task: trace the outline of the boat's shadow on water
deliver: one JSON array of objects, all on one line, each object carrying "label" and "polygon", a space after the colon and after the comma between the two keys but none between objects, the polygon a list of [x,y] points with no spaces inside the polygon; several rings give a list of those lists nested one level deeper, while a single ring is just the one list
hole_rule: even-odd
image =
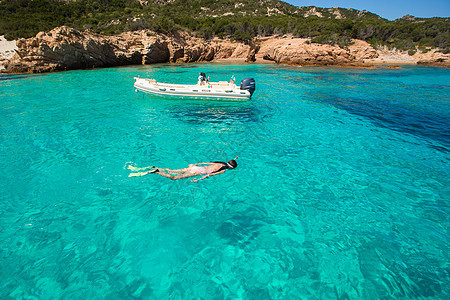
[{"label": "boat's shadow on water", "polygon": [[187,99],[167,98],[145,94],[138,96],[140,100],[144,102],[147,108],[152,107],[156,109],[162,108],[176,119],[190,125],[219,124],[231,124],[235,122],[245,123],[250,122],[258,122],[261,117],[261,111],[252,103],[252,99],[244,101],[222,100],[214,100],[198,98],[199,99]]},{"label": "boat's shadow on water", "polygon": [[235,121],[242,122],[251,122],[257,120],[257,114],[249,107],[193,107],[185,110],[171,111],[171,113],[177,118],[179,118],[185,122],[194,125],[202,125],[206,123],[213,124],[222,124],[220,123],[230,124]]}]

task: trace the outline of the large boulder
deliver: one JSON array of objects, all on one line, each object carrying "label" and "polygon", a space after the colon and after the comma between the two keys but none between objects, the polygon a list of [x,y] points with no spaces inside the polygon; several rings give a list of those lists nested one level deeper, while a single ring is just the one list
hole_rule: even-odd
[{"label": "large boulder", "polygon": [[106,36],[95,34],[89,31],[82,32],[66,26],[61,26],[46,33],[42,31],[32,38],[18,40],[16,54],[5,65],[4,72],[15,73],[37,73],[64,70],[139,64],[147,64],[171,62],[186,62],[209,61],[218,58],[240,57],[247,58],[249,47],[241,43],[218,40],[207,40],[195,37],[186,33],[181,33],[170,37],[145,30],[133,32],[127,32],[117,36]]},{"label": "large boulder", "polygon": [[311,43],[309,39],[297,38],[288,38],[271,38],[261,41],[259,53],[255,58],[260,58],[278,63],[305,65],[342,65],[363,63],[364,59],[376,57],[376,51],[368,43],[363,49],[359,43],[357,47],[353,45],[344,48],[334,45]]},{"label": "large boulder", "polygon": [[5,72],[29,72],[36,73],[72,69],[113,66],[137,63],[142,62],[141,54],[125,49],[127,44],[119,37],[106,37],[94,34],[88,31],[81,32],[69,27],[64,26],[54,29],[48,33],[40,32],[34,38],[18,40],[17,45],[18,49],[16,55],[5,65]]}]

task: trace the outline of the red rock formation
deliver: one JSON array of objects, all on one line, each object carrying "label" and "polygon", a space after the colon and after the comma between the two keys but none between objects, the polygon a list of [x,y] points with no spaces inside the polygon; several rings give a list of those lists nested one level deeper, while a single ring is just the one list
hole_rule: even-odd
[{"label": "red rock formation", "polygon": [[111,66],[141,63],[141,53],[127,49],[127,43],[119,37],[106,37],[87,32],[82,33],[69,27],[64,26],[55,29],[47,33],[41,32],[33,38],[18,40],[17,45],[18,49],[16,54],[5,67],[5,71],[10,72],[44,72],[61,70]]},{"label": "red rock formation", "polygon": [[308,65],[332,65],[363,64],[365,59],[371,59],[378,56],[376,51],[368,44],[361,41],[357,41],[352,45],[346,48],[331,45],[310,43],[309,39],[291,38],[280,39],[278,38],[272,38],[261,41],[260,50],[257,56],[264,59],[273,61],[277,63]]},{"label": "red rock formation", "polygon": [[118,36],[106,36],[98,35],[88,31],[80,32],[72,28],[62,26],[47,33],[41,32],[36,37],[28,39],[21,39],[17,42],[18,52],[10,61],[6,63],[4,72],[19,73],[27,72],[32,73],[37,73],[73,69],[139,64],[148,64],[170,62],[183,62],[210,61],[217,58],[244,57],[248,55],[249,47],[240,43],[235,43],[219,40],[207,41],[203,39],[197,38],[185,33],[170,37],[148,31],[128,32]]},{"label": "red rock formation", "polygon": [[63,26],[46,33],[41,32],[33,38],[17,40],[17,54],[6,63],[3,72],[16,73],[30,72],[35,73],[73,69],[140,64],[148,64],[170,62],[192,62],[231,59],[250,62],[270,61],[285,64],[316,65],[350,65],[369,66],[373,64],[387,63],[402,64],[402,62],[432,64],[448,66],[450,61],[450,55],[431,50],[426,53],[417,53],[413,56],[395,53],[389,50],[376,50],[364,41],[354,40],[352,45],[344,48],[330,45],[312,43],[307,39],[287,37],[283,38],[275,37],[260,39],[255,39],[248,44],[218,39],[208,40],[198,38],[186,33],[180,33],[170,37],[146,30],[133,32],[127,32],[117,36],[106,36],[98,35],[88,31],[80,32],[67,26]]}]

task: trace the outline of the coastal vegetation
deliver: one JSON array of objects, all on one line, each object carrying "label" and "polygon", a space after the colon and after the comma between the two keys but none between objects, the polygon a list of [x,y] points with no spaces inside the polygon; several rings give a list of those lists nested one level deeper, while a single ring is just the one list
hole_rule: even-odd
[{"label": "coastal vegetation", "polygon": [[338,8],[295,7],[284,2],[275,0],[258,1],[254,0],[238,1],[222,0],[95,0],[0,0],[0,33],[8,39],[27,38],[35,35],[40,31],[47,31],[64,24],[81,30],[89,29],[95,32],[110,35],[128,31],[148,29],[161,33],[170,34],[180,30],[186,30],[205,38],[219,37],[245,41],[257,36],[263,36],[291,34],[296,37],[311,38],[311,42],[316,43],[336,44],[342,46],[350,45],[352,39],[364,40],[376,47],[384,46],[414,53],[418,48],[424,51],[429,48],[437,48],[446,53],[450,52],[450,27],[449,18],[435,18],[421,19],[410,17],[389,21],[369,12]]}]

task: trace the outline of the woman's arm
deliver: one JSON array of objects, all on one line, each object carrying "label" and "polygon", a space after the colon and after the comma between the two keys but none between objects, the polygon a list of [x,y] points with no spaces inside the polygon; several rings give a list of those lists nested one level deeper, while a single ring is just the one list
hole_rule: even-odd
[{"label": "woman's arm", "polygon": [[212,176],[224,173],[227,170],[223,170],[221,171],[209,174],[206,175],[202,177],[197,179],[193,179],[190,181],[195,182],[196,182],[207,178],[211,176]]}]

